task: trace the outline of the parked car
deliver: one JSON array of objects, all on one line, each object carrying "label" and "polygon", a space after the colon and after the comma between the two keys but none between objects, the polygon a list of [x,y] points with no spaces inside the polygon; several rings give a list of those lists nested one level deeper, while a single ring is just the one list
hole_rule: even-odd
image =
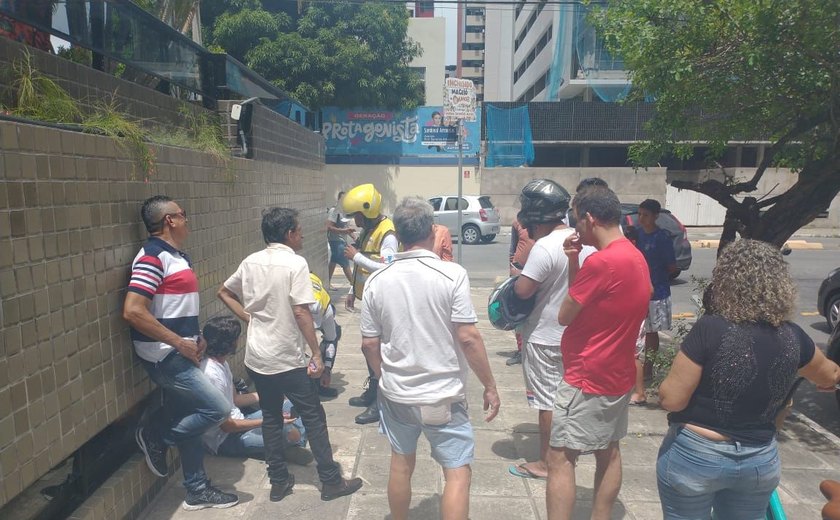
[{"label": "parked car", "polygon": [[[828,358],[836,363],[840,364],[840,325],[835,325],[832,330],[832,333],[828,341],[826,351],[826,355]],[[840,407],[840,388],[834,391],[838,407]]]},{"label": "parked car", "polygon": [[[671,275],[672,279],[677,277],[683,272],[689,269],[692,260],[691,245],[688,239],[685,226],[668,210],[663,208],[658,217],[656,223],[658,227],[663,229],[672,237],[676,260],[677,272]],[[640,230],[638,215],[639,204],[625,203],[621,203],[621,210],[622,214],[621,225],[624,227],[629,226],[633,226]],[[574,219],[570,211],[566,216],[570,226],[574,226]]]},{"label": "parked car", "polygon": [[825,318],[830,329],[834,330],[840,319],[840,267],[830,271],[821,284],[817,296],[817,308],[820,314]]},{"label": "parked car", "polygon": [[452,236],[461,236],[464,244],[476,244],[480,242],[492,242],[500,230],[500,215],[498,211],[493,205],[489,196],[479,196],[465,195],[461,198],[462,224],[460,233],[458,229],[458,198],[455,194],[442,196],[431,197],[427,200],[433,206],[435,223],[447,226]]}]

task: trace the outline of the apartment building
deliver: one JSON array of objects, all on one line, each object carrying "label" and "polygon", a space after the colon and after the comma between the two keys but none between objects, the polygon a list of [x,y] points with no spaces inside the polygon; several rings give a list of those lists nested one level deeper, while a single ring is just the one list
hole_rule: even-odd
[{"label": "apartment building", "polygon": [[586,20],[588,6],[548,4],[545,0],[523,0],[515,6],[513,17],[513,51],[512,98],[516,101],[553,101],[580,97],[589,101],[597,97],[604,101],[613,101],[628,90],[629,85],[622,61],[611,56],[597,37],[594,29]]},{"label": "apartment building", "polygon": [[439,106],[443,104],[443,87],[446,75],[446,27],[444,18],[434,16],[434,1],[417,1],[411,11],[412,16],[409,21],[407,36],[419,44],[423,51],[421,55],[413,60],[409,65],[423,77],[425,88],[425,105]]}]

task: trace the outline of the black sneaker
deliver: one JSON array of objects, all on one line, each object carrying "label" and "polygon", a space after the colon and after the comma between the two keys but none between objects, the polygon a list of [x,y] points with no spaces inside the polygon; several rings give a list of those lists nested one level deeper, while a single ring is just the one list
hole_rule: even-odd
[{"label": "black sneaker", "polygon": [[340,497],[349,495],[354,493],[362,487],[363,483],[361,478],[354,478],[350,479],[343,479],[337,484],[322,484],[321,499],[324,501],[329,501]]},{"label": "black sneaker", "polygon": [[350,406],[359,407],[367,407],[376,401],[378,386],[378,381],[374,378],[369,377],[364,384],[364,392],[359,396],[351,398],[349,401]]},{"label": "black sneaker", "polygon": [[380,415],[378,403],[377,401],[374,401],[365,411],[355,417],[355,422],[361,425],[373,423],[380,421]]},{"label": "black sneaker", "polygon": [[199,510],[207,508],[228,508],[238,504],[238,499],[237,495],[223,492],[215,487],[209,485],[199,492],[189,492],[188,490],[182,509],[190,511]]},{"label": "black sneaker", "polygon": [[295,478],[293,474],[290,473],[285,484],[272,484],[269,497],[270,501],[275,502],[280,501],[287,496],[292,493],[295,482]]},{"label": "black sneaker", "polygon": [[135,432],[136,441],[143,453],[148,466],[152,473],[159,477],[167,477],[168,473],[167,456],[168,448],[162,440],[146,427],[138,426]]}]

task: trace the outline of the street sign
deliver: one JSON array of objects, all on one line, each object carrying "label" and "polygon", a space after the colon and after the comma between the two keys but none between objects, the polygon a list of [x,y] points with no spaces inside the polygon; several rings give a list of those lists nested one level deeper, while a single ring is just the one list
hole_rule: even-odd
[{"label": "street sign", "polygon": [[445,121],[454,121],[459,120],[472,122],[476,120],[475,107],[476,109],[476,96],[475,87],[472,80],[456,78],[446,78],[444,86],[444,95],[443,116]]}]

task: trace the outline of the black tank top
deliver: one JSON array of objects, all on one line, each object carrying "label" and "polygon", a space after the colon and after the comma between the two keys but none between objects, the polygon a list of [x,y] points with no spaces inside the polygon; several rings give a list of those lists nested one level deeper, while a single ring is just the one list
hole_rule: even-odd
[{"label": "black tank top", "polygon": [[815,352],[815,345],[808,335],[796,324],[787,321],[777,328],[765,323],[732,323],[717,315],[705,315],[698,320],[681,344],[681,351],[693,361],[703,367],[701,379],[685,410],[668,414],[669,423],[690,423],[710,429],[729,436],[734,440],[751,444],[768,444],[775,434],[774,419],[796,378],[797,371],[811,361]]}]

